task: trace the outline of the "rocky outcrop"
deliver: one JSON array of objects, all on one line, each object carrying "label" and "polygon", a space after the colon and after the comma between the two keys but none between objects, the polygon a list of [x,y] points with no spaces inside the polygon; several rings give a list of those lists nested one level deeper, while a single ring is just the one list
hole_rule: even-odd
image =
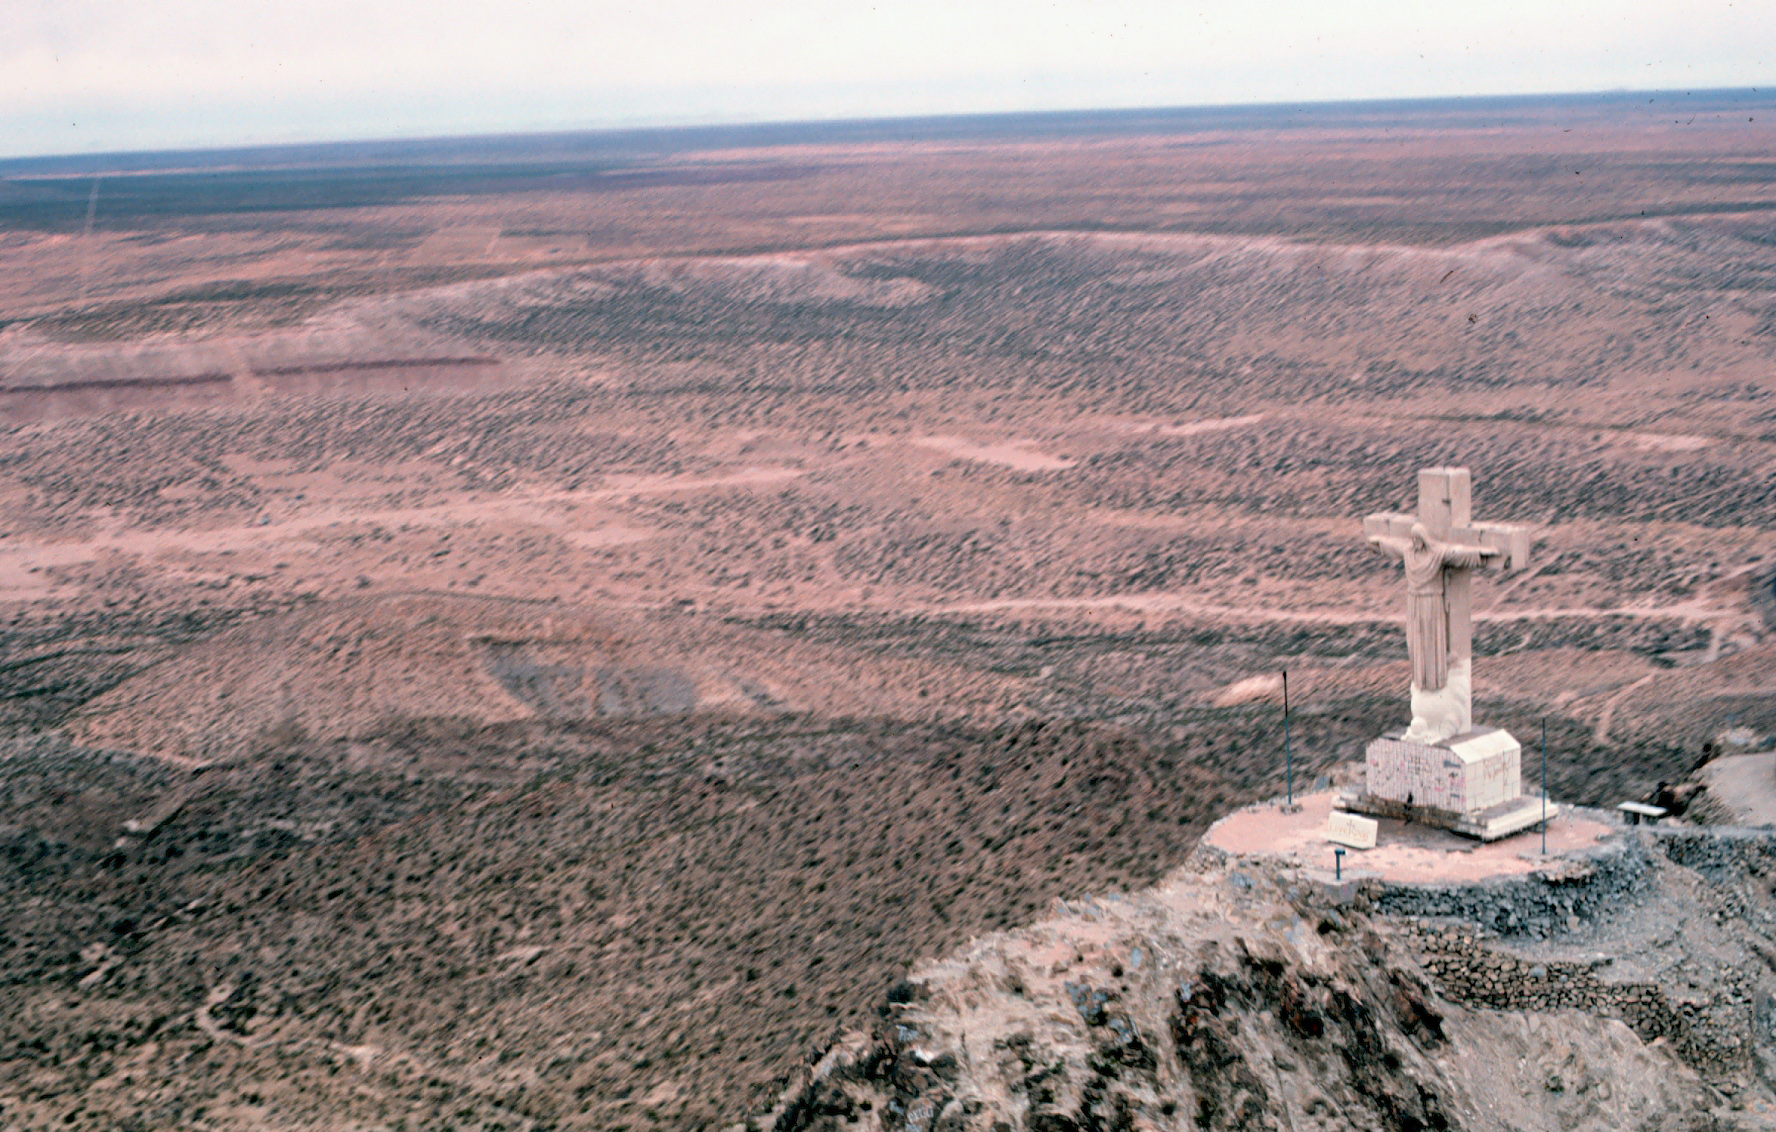
[{"label": "rocky outcrop", "polygon": [[1713,905],[1687,898],[1676,908],[1662,906],[1696,878],[1638,840],[1571,874],[1532,882],[1556,893],[1595,884],[1618,894],[1615,906],[1577,898],[1559,920],[1559,938],[1502,934],[1471,919],[1390,913],[1387,886],[1326,884],[1289,869],[1199,855],[1193,867],[1148,893],[1061,905],[1048,921],[979,941],[964,952],[921,969],[882,1008],[875,1034],[852,1034],[803,1075],[757,1126],[783,1132],[881,1129],[885,1132],[1114,1132],[1168,1128],[1213,1130],[1652,1129],[1729,1129],[1763,1103],[1752,982],[1726,973],[1702,996],[1643,963],[1610,960],[1597,945],[1631,918],[1712,915]]}]

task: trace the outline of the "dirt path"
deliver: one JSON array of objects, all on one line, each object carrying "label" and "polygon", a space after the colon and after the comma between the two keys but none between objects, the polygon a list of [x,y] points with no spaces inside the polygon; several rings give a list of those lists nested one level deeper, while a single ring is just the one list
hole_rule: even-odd
[{"label": "dirt path", "polygon": [[1609,730],[1618,706],[1629,696],[1652,681],[1655,674],[1650,673],[1618,690],[1606,703],[1600,713],[1593,738],[1595,743],[1601,747],[1609,743]]},{"label": "dirt path", "polygon": [[[1246,621],[1276,621],[1293,623],[1358,624],[1398,620],[1398,613],[1336,609],[1290,610],[1259,606],[1220,604],[1175,594],[1132,594],[1078,599],[1011,599],[921,607],[920,612],[933,614],[1014,612],[1026,610],[1124,610],[1132,612],[1175,612]],[[1690,601],[1661,605],[1612,607],[1552,607],[1474,613],[1475,622],[1515,622],[1566,617],[1588,618],[1619,616],[1647,619],[1676,618],[1691,621],[1711,621],[1733,611]]]}]

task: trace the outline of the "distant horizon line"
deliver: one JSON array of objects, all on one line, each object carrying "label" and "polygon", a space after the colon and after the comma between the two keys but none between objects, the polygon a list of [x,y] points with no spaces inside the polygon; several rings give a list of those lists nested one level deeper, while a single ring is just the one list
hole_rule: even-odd
[{"label": "distant horizon line", "polygon": [[[1771,87],[1633,88],[1525,93],[1211,103],[953,112],[939,114],[702,120],[485,132],[336,137],[294,141],[0,156],[0,175],[83,176],[166,171],[175,158],[213,167],[242,163],[249,167],[312,163],[347,166],[375,161],[379,150],[386,150],[382,161],[424,159],[426,150],[472,145],[490,148],[548,141],[592,143],[652,142],[663,153],[704,148],[710,143],[735,143],[752,134],[752,144],[959,139],[994,132],[990,127],[1019,123],[1075,126],[1080,134],[1124,121],[1146,117],[1225,119],[1199,122],[1196,128],[1274,128],[1278,115],[1328,109],[1356,115],[1397,110],[1478,109],[1607,102],[1645,97],[1742,103],[1753,98],[1776,103],[1776,83]],[[816,132],[851,135],[822,138],[775,136]],[[911,136],[890,136],[914,126]],[[1336,122],[1295,123],[1328,126]]]}]

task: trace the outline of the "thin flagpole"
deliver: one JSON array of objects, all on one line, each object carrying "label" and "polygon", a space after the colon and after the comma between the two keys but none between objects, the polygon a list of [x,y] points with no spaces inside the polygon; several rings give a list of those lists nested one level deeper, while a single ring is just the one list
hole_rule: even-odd
[{"label": "thin flagpole", "polygon": [[1285,735],[1285,744],[1287,784],[1287,804],[1293,807],[1292,749],[1290,741],[1289,710],[1287,679],[1286,667],[1282,672],[1283,705],[1284,713],[1283,719]]},{"label": "thin flagpole", "polygon": [[1547,776],[1547,742],[1546,721],[1545,716],[1541,722],[1542,754],[1542,781],[1541,798],[1542,812],[1541,835],[1542,844],[1541,851],[1545,857],[1547,851],[1547,811],[1548,799]]},{"label": "thin flagpole", "polygon": [[90,246],[90,240],[95,218],[100,181],[99,176],[95,175],[89,197],[81,246],[81,262],[78,301],[83,305],[87,295],[92,253]]}]

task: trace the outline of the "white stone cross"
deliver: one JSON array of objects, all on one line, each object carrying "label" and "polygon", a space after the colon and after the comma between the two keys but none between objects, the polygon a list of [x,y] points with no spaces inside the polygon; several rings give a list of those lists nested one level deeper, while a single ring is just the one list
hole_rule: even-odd
[{"label": "white stone cross", "polygon": [[1364,518],[1364,532],[1372,545],[1404,561],[1407,577],[1407,636],[1412,665],[1412,723],[1406,738],[1435,744],[1471,729],[1472,570],[1486,565],[1518,570],[1528,562],[1529,529],[1515,525],[1471,522],[1471,478],[1467,468],[1439,467],[1419,471],[1419,514],[1377,513]]}]

